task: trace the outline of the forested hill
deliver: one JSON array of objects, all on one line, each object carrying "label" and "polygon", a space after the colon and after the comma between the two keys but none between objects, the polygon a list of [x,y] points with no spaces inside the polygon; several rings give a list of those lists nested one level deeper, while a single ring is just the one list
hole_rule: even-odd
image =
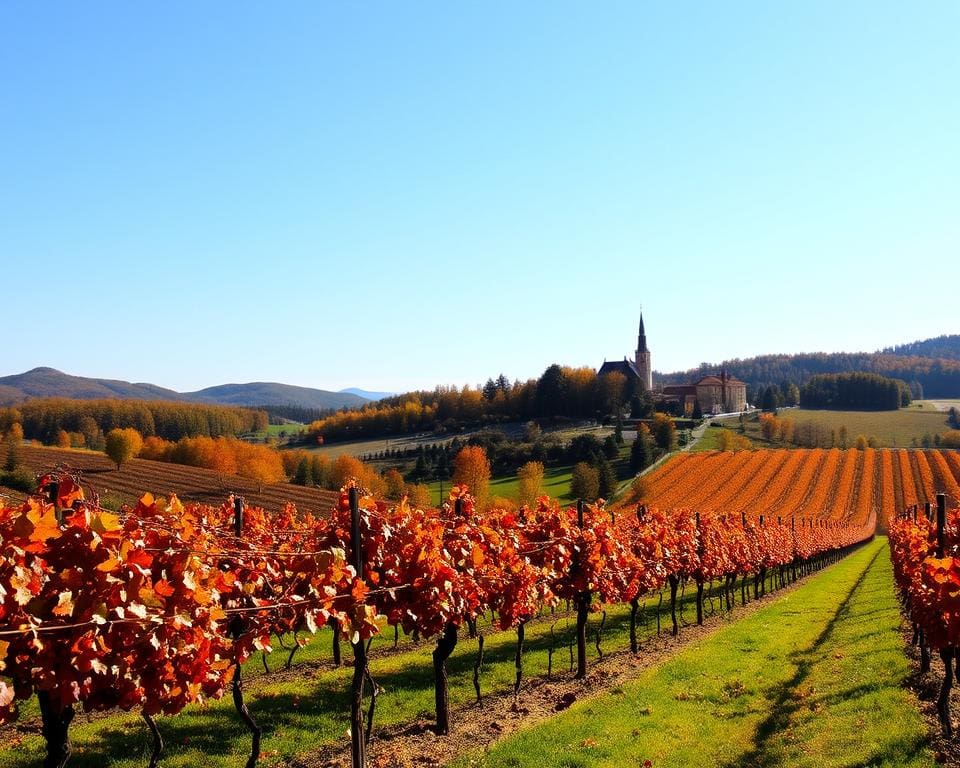
[{"label": "forested hill", "polygon": [[[727,360],[717,364],[702,364],[697,368],[686,371],[667,374],[656,374],[655,378],[658,383],[687,383],[723,368],[730,374],[746,382],[751,391],[785,382],[801,385],[813,375],[831,373],[866,372],[902,379],[910,385],[915,398],[949,398],[960,397],[960,357],[948,358],[936,358],[899,351],[886,351],[875,353],[818,353],[765,355],[752,358]],[[896,348],[900,350],[927,345],[934,349],[936,343],[945,344],[947,349],[958,343],[960,336],[945,336]]]},{"label": "forested hill", "polygon": [[883,349],[882,353],[904,356],[919,356],[945,359],[960,360],[960,334],[944,335],[929,339],[891,347]]},{"label": "forested hill", "polygon": [[52,368],[42,367],[19,374],[0,378],[0,406],[13,405],[32,398],[105,399],[132,399],[146,401],[186,402],[260,407],[267,406],[289,406],[315,410],[330,410],[359,407],[369,400],[353,393],[336,392],[269,382],[256,382],[244,384],[230,384],[212,387],[195,392],[182,393],[150,384],[74,376]]}]

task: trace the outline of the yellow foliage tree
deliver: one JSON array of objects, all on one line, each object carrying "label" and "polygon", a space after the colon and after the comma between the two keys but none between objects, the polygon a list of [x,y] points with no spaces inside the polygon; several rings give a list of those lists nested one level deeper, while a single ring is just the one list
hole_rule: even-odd
[{"label": "yellow foliage tree", "polygon": [[130,428],[120,429],[116,428],[109,431],[105,438],[105,453],[117,466],[118,471],[121,465],[138,454],[143,444],[142,436],[136,429]]},{"label": "yellow foliage tree", "polygon": [[585,462],[579,462],[573,466],[571,481],[571,495],[578,499],[582,499],[586,501],[593,501],[598,497],[600,483],[598,470]]},{"label": "yellow foliage tree", "polygon": [[388,499],[399,500],[406,494],[406,484],[402,475],[396,468],[391,468],[384,473],[383,480],[385,484],[386,490],[385,494]]},{"label": "yellow foliage tree", "polygon": [[432,502],[429,487],[425,484],[410,484],[406,486],[406,494],[410,505],[415,508],[422,509],[426,509],[432,506]]},{"label": "yellow foliage tree", "polygon": [[466,446],[458,452],[453,461],[453,484],[466,485],[476,501],[478,508],[483,509],[487,506],[489,495],[489,483],[491,475],[491,467],[485,451],[481,446]]},{"label": "yellow foliage tree", "polygon": [[543,493],[544,466],[542,462],[536,461],[529,461],[518,470],[518,501],[520,505],[534,506],[536,499]]}]

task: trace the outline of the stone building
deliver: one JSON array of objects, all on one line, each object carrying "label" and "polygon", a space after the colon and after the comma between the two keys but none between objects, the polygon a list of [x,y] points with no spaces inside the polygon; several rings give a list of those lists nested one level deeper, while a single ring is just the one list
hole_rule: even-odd
[{"label": "stone building", "polygon": [[690,416],[695,412],[697,403],[703,415],[743,411],[747,407],[746,384],[722,370],[719,375],[708,375],[691,384],[667,385],[657,391],[653,389],[651,355],[647,345],[643,317],[641,313],[635,359],[631,360],[626,357],[621,361],[605,361],[598,371],[598,376],[616,372],[624,374],[632,391],[638,384],[644,391],[652,393],[657,400],[677,403],[678,409],[685,416]]},{"label": "stone building", "polygon": [[637,348],[634,361],[624,357],[623,361],[605,361],[598,371],[598,377],[609,373],[618,372],[625,376],[632,389],[638,382],[643,391],[653,392],[651,354],[647,346],[642,312],[639,325]]}]

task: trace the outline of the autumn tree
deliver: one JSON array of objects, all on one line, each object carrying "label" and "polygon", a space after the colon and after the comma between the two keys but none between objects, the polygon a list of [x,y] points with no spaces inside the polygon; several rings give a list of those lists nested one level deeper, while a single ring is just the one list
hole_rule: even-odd
[{"label": "autumn tree", "polygon": [[643,475],[639,475],[632,480],[630,487],[630,494],[629,499],[633,502],[641,502],[649,496],[651,491],[651,484],[647,476]]},{"label": "autumn tree", "polygon": [[362,461],[353,456],[346,454],[340,454],[333,463],[330,476],[330,481],[331,487],[337,489],[343,487],[350,479],[356,479],[362,483],[366,468]]},{"label": "autumn tree", "polygon": [[585,462],[578,462],[573,468],[571,479],[570,493],[573,497],[590,501],[594,500],[599,496],[600,484],[599,474],[596,468]]},{"label": "autumn tree", "polygon": [[384,473],[383,477],[386,487],[386,498],[399,501],[406,494],[406,484],[403,476],[396,468],[391,468]]},{"label": "autumn tree", "polygon": [[778,418],[771,413],[762,413],[759,417],[761,432],[764,438],[772,442],[778,431]]},{"label": "autumn tree", "polygon": [[752,448],[753,446],[749,438],[735,433],[727,428],[720,431],[719,440],[719,449],[724,451],[733,450],[747,450]]},{"label": "autumn tree", "polygon": [[599,378],[601,404],[604,414],[618,414],[626,398],[627,386],[626,376],[618,371],[614,371]]},{"label": "autumn tree", "polygon": [[658,413],[653,416],[652,432],[657,446],[664,451],[668,452],[676,450],[677,446],[676,428],[673,420],[668,414]]},{"label": "autumn tree", "polygon": [[264,485],[279,483],[286,479],[286,474],[281,460],[278,451],[265,446],[253,445],[240,441],[235,441],[237,473],[241,476],[252,480],[257,483],[259,494],[262,490]]},{"label": "autumn tree", "polygon": [[481,446],[466,446],[458,452],[453,461],[453,484],[467,485],[479,508],[484,508],[489,497],[489,483],[491,475],[491,467],[485,451]]},{"label": "autumn tree", "polygon": [[327,456],[319,454],[314,454],[310,460],[311,473],[314,484],[322,488],[332,488],[331,476],[332,472],[331,461]]},{"label": "autumn tree", "polygon": [[536,461],[529,461],[522,466],[518,472],[519,483],[518,488],[518,504],[531,506],[535,504],[537,498],[543,493],[544,466],[542,462]]},{"label": "autumn tree", "polygon": [[20,448],[23,440],[23,431],[22,427],[18,422],[14,422],[7,430],[4,442],[6,450],[6,458],[4,467],[6,471],[11,472],[16,469],[21,460],[20,456],[21,452]]},{"label": "autumn tree", "polygon": [[425,484],[420,483],[418,484],[407,484],[405,491],[410,505],[415,508],[420,509],[426,509],[432,506],[432,501],[429,487]]},{"label": "autumn tree", "polygon": [[143,444],[142,435],[134,428],[116,428],[111,430],[106,434],[104,450],[106,454],[117,466],[118,471],[121,465],[138,454]]}]

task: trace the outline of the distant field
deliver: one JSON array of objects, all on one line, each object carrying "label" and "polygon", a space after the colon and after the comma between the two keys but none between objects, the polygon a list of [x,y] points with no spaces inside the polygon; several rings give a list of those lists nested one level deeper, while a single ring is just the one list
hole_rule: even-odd
[{"label": "distant field", "polygon": [[[232,492],[242,493],[248,503],[278,512],[288,501],[294,503],[301,512],[310,511],[325,517],[337,501],[337,493],[284,483],[266,486],[258,493],[255,481],[232,475],[222,476],[211,470],[134,458],[117,470],[115,464],[102,453],[26,445],[22,450],[22,463],[33,472],[46,471],[61,463],[82,471],[86,491],[96,490],[104,501],[108,499],[132,504],[145,492],[166,496],[176,493],[181,500],[221,505]],[[23,498],[23,494],[0,488],[0,492],[17,500]]]},{"label": "distant field", "polygon": [[[343,454],[360,457],[367,454],[376,453],[397,449],[402,451],[435,444],[444,445],[456,438],[464,441],[480,430],[474,429],[455,434],[437,434],[430,432],[413,435],[401,435],[393,437],[351,441],[333,442],[319,446],[299,446],[333,458]],[[567,441],[580,434],[593,434],[602,439],[615,430],[611,427],[605,427],[592,424],[544,430],[544,435]],[[509,438],[518,438],[523,434],[524,423],[516,423],[494,425],[488,428],[503,431]]]},{"label": "distant field", "polygon": [[[914,438],[918,445],[925,435],[932,437],[949,429],[946,411],[950,406],[950,401],[937,401],[938,405],[946,403],[945,410],[938,410],[931,401],[920,401],[907,408],[896,411],[843,411],[795,408],[780,409],[777,416],[792,419],[797,427],[807,423],[813,423],[827,432],[836,431],[839,445],[841,427],[846,427],[848,446],[852,446],[858,435],[877,438],[880,447],[898,448],[903,447],[914,447]],[[724,427],[738,432],[739,425],[738,418],[722,420],[722,428],[710,427],[702,440],[696,445],[696,450],[712,450],[719,447],[719,435]],[[771,447],[770,443],[761,435],[759,419],[755,417],[745,422],[746,434],[758,447]],[[772,447],[791,447],[774,441]]]},{"label": "distant field", "polygon": [[920,401],[926,406],[932,407],[938,410],[944,411],[948,411],[952,408],[956,408],[960,411],[960,399],[954,399],[950,400],[934,400]]},{"label": "distant field", "polygon": [[811,421],[826,428],[839,430],[845,425],[851,445],[857,435],[875,436],[883,447],[910,447],[915,437],[918,442],[927,434],[932,436],[949,429],[945,414],[928,405],[923,407],[915,406],[897,411],[884,411],[874,412],[792,409],[783,413],[798,424]]}]

